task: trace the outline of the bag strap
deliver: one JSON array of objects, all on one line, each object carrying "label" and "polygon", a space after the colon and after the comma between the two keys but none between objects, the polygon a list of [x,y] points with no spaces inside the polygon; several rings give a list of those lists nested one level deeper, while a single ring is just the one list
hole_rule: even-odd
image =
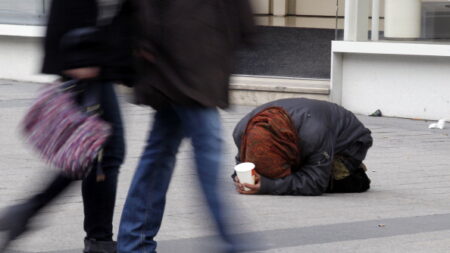
[{"label": "bag strap", "polygon": [[[101,86],[102,88],[102,83],[98,83],[94,80],[85,80],[81,81],[78,81],[78,84],[82,86],[82,91],[83,89],[82,99],[79,103],[88,115],[101,115],[102,113],[101,103],[102,91]],[[102,164],[103,160],[103,148],[98,152],[97,160],[95,168],[96,172],[96,181],[101,182],[105,180],[106,176],[104,172]]]},{"label": "bag strap", "polygon": [[101,87],[102,83],[95,83],[95,81],[83,81],[84,88],[84,92],[82,101],[81,102],[81,106],[84,108],[85,112],[91,115],[94,114],[101,114],[101,108],[100,103],[102,94]]},{"label": "bag strap", "polygon": [[102,94],[101,87],[101,83],[97,83],[93,80],[78,80],[75,79],[62,82],[59,87],[62,92],[71,92],[76,96],[80,95],[77,100],[79,105],[82,109],[82,110],[90,115],[97,114],[101,114],[101,108],[100,103]]},{"label": "bag strap", "polygon": [[[88,115],[102,115],[101,100],[102,92],[101,87],[102,83],[96,83],[96,81],[87,81],[83,80],[82,83],[83,87],[83,91],[81,105],[82,107]],[[96,181],[101,182],[105,181],[106,177],[102,166],[104,149],[102,148],[99,152],[97,158],[96,166],[94,167],[96,175]]]},{"label": "bag strap", "polygon": [[104,150],[103,148],[99,151],[97,159],[96,174],[96,181],[99,182],[105,181],[106,177],[106,175],[102,167],[103,155]]}]

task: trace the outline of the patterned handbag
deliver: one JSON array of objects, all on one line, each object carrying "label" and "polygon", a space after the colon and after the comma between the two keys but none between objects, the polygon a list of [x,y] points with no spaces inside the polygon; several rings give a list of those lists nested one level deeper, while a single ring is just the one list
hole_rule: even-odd
[{"label": "patterned handbag", "polygon": [[73,179],[82,179],[88,175],[96,161],[101,155],[102,146],[111,134],[111,126],[100,118],[97,113],[92,112],[92,108],[99,108],[98,104],[85,104],[81,105],[76,102],[76,92],[75,92],[78,81],[69,81],[64,83],[54,84],[49,85],[43,89],[23,119],[22,126],[23,133],[28,143],[35,148],[42,158],[54,167],[59,169],[67,176]]}]

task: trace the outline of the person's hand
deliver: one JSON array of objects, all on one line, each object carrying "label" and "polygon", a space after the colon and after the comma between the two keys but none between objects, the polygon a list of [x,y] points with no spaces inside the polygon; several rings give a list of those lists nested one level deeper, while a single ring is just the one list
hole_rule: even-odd
[{"label": "person's hand", "polygon": [[[256,174],[255,177],[255,184],[246,184],[248,183],[241,184],[238,177],[237,176],[234,178],[234,182],[236,189],[237,192],[241,194],[247,194],[247,195],[251,194],[255,194],[259,193],[261,186],[260,182],[260,178],[258,174]],[[246,191],[244,187],[248,188],[249,190]]]},{"label": "person's hand", "polygon": [[82,67],[84,68],[79,68],[66,70],[65,69],[64,74],[72,78],[77,79],[89,79],[94,78],[98,76],[100,72],[100,68],[98,67]]}]

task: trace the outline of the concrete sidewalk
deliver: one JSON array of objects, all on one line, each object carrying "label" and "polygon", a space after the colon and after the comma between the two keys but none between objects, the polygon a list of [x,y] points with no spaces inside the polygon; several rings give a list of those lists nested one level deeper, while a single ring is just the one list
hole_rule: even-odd
[{"label": "concrete sidewalk", "polygon": [[[372,181],[372,188],[369,192],[360,194],[328,194],[318,197],[286,196],[243,196],[235,194],[229,177],[231,173],[236,150],[231,135],[234,126],[252,107],[237,106],[222,112],[227,148],[225,155],[224,168],[221,178],[227,198],[235,204],[236,211],[243,213],[244,218],[235,224],[242,235],[255,236],[267,245],[267,252],[293,253],[300,252],[356,252],[360,253],[401,252],[450,252],[450,126],[443,130],[428,130],[429,122],[387,118],[358,117],[372,131],[375,142],[367,157],[368,174]],[[21,140],[18,125],[40,85],[0,81],[0,198],[0,209],[21,200],[34,193],[48,181],[50,171]],[[214,229],[198,190],[190,145],[186,141],[181,147],[175,172],[168,196],[165,217],[157,239],[160,243],[159,252],[166,253],[215,252]],[[83,246],[83,211],[79,183],[75,183],[71,190],[67,191],[51,206],[45,209],[33,224],[38,230],[28,233],[14,243],[11,253],[44,252],[80,253]],[[142,149],[153,112],[149,109],[123,102],[123,113],[126,126],[127,158],[120,175],[115,222],[116,231],[128,187]]]}]

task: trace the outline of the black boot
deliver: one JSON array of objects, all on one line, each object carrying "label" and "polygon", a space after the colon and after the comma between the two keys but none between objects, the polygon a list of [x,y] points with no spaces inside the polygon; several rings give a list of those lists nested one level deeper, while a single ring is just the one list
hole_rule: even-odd
[{"label": "black boot", "polygon": [[85,247],[83,251],[83,253],[116,253],[116,242],[112,241],[98,241],[94,239],[85,239],[84,241]]},{"label": "black boot", "polygon": [[0,253],[5,251],[11,241],[12,241],[22,234],[28,230],[29,221],[34,215],[37,212],[35,206],[31,201],[9,207],[0,218],[0,232],[6,233],[4,241],[0,241]]}]

